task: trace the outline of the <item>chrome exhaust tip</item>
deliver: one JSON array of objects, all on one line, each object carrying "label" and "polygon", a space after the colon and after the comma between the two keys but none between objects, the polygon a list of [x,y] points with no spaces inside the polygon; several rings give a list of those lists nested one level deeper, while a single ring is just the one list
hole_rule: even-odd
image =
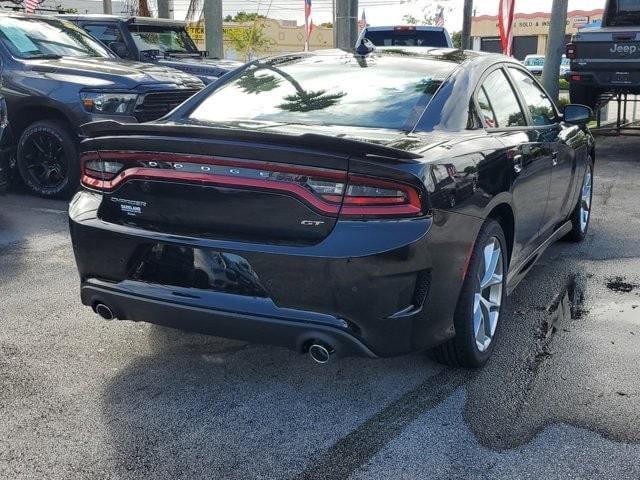
[{"label": "chrome exhaust tip", "polygon": [[94,311],[104,319],[107,320],[113,320],[115,317],[111,309],[106,305],[102,303],[97,303],[94,308]]},{"label": "chrome exhaust tip", "polygon": [[321,344],[313,343],[309,348],[309,354],[314,361],[320,364],[324,364],[328,362],[330,358],[333,353],[333,349],[331,349]]}]

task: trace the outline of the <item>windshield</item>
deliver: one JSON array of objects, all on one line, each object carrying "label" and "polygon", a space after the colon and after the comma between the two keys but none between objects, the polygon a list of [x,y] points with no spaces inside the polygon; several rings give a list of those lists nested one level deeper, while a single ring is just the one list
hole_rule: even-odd
[{"label": "windshield", "polygon": [[369,40],[376,46],[414,46],[437,47],[448,47],[446,36],[443,31],[431,31],[408,29],[406,30],[367,31],[365,37]]},{"label": "windshield", "polygon": [[606,14],[607,26],[619,26],[628,25],[633,26],[640,25],[640,3],[636,0],[611,0],[608,6],[607,12]]},{"label": "windshield", "polygon": [[164,53],[185,54],[199,54],[197,47],[184,28],[177,26],[165,26],[130,24],[129,29],[139,51],[152,50],[158,50]]},{"label": "windshield", "polygon": [[96,57],[111,58],[112,56],[99,42],[95,40],[78,27],[67,21],[55,19],[28,18],[16,17],[3,17],[0,26],[0,40],[9,50],[13,56],[24,59],[35,58],[54,58],[63,56],[72,57]]},{"label": "windshield", "polygon": [[419,60],[399,57],[362,58],[346,55],[342,57],[327,56],[295,57],[283,57],[255,64],[214,91],[190,114],[189,119],[202,123],[225,123],[260,122],[264,124],[282,123],[304,125],[332,125],[409,130],[413,128],[423,110],[442,82],[456,66],[452,62]]}]

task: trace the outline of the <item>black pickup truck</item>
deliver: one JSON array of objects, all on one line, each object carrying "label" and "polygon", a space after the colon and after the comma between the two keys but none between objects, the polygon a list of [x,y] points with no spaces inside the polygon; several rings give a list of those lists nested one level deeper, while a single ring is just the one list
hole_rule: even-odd
[{"label": "black pickup truck", "polygon": [[197,76],[206,84],[210,83],[226,73],[242,65],[242,63],[230,60],[208,58],[208,53],[199,50],[187,32],[185,22],[173,20],[144,17],[121,17],[113,15],[62,15],[60,16],[79,25],[113,51],[119,57],[132,60],[153,63],[178,69]]},{"label": "black pickup truck", "polygon": [[116,119],[123,122],[135,123],[159,119],[205,86],[197,77],[164,66],[119,59],[106,48],[76,25],[61,18],[13,13],[0,15],[0,95],[6,99],[8,123],[1,140],[14,146],[17,168],[26,186],[35,193],[47,197],[65,197],[73,193],[79,184],[78,137],[81,125],[95,120]]},{"label": "black pickup truck", "polygon": [[599,97],[606,92],[620,90],[635,94],[640,94],[640,0],[607,0],[601,27],[587,28],[582,29],[572,37],[572,41],[566,47],[566,55],[570,60],[570,71],[565,76],[569,80],[571,102],[587,105],[593,108],[597,107]]}]

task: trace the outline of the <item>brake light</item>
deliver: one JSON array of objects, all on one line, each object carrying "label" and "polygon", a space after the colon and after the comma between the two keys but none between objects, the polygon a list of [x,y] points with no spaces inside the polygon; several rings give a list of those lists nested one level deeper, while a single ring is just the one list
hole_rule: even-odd
[{"label": "brake light", "polygon": [[570,43],[566,45],[566,57],[570,59],[576,59],[577,57],[577,48],[576,44],[572,43]]},{"label": "brake light", "polygon": [[154,181],[180,181],[237,188],[269,190],[294,196],[322,214],[333,216],[362,217],[416,216],[422,213],[420,194],[414,187],[381,179],[350,175],[343,171],[286,164],[194,155],[147,152],[102,151],[84,153],[81,157],[81,183],[91,189],[112,192],[129,180],[136,179]]},{"label": "brake light", "polygon": [[361,217],[374,216],[379,217],[396,216],[414,216],[422,214],[422,204],[419,192],[414,187],[404,184],[366,177],[349,175],[349,181],[344,196],[340,216],[353,217]]},{"label": "brake light", "polygon": [[573,74],[575,75],[571,75],[570,78],[573,81],[581,81],[581,75]]},{"label": "brake light", "polygon": [[395,28],[394,26],[394,31],[415,31],[417,27],[413,26],[396,26]]}]

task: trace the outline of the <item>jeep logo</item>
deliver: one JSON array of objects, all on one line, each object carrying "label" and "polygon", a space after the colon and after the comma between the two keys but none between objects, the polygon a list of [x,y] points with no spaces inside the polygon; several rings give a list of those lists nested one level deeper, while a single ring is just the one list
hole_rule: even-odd
[{"label": "jeep logo", "polygon": [[617,53],[625,55],[628,54],[633,54],[637,51],[637,47],[634,45],[619,45],[615,42],[614,44],[610,50],[609,49],[610,53]]}]

